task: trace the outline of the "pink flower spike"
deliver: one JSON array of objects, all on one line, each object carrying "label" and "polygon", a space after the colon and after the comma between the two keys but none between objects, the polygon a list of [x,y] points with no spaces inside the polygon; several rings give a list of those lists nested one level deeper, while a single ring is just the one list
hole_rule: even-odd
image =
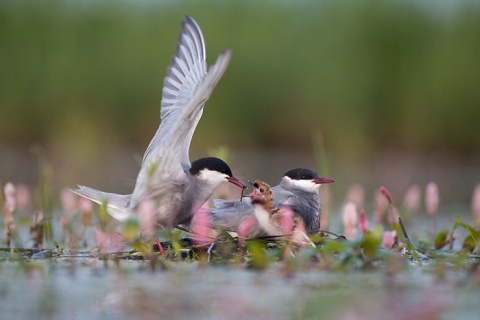
[{"label": "pink flower spike", "polygon": [[102,253],[119,252],[123,250],[124,246],[123,239],[121,235],[114,231],[115,230],[108,232],[104,232],[100,229],[96,228],[93,230],[93,234],[95,241],[100,248]]},{"label": "pink flower spike", "polygon": [[212,219],[212,215],[210,210],[206,208],[201,208],[194,213],[194,219],[192,219],[191,227],[193,234],[193,239],[195,243],[199,246],[209,246],[212,242],[212,226],[213,224]]},{"label": "pink flower spike", "polygon": [[427,213],[433,216],[437,213],[439,201],[439,192],[438,187],[434,182],[430,182],[427,186],[426,189],[425,198],[425,202]]},{"label": "pink flower spike", "polygon": [[394,204],[393,203],[392,197],[390,193],[385,187],[381,186],[379,189],[379,190],[385,197],[390,205]]},{"label": "pink flower spike", "polygon": [[283,235],[287,235],[291,233],[293,228],[294,223],[293,218],[294,218],[294,214],[292,209],[291,206],[285,205],[287,206],[282,207],[281,212],[281,218],[280,222]]},{"label": "pink flower spike", "polygon": [[347,238],[348,239],[352,240],[356,238],[358,231],[358,229],[354,226],[346,226],[345,229],[345,234]]},{"label": "pink flower spike", "polygon": [[382,246],[387,249],[391,249],[395,243],[396,239],[396,231],[394,230],[390,231],[385,231],[383,235],[383,237]]},{"label": "pink flower spike", "polygon": [[67,218],[67,222],[69,220],[71,216],[73,216],[78,208],[77,202],[77,198],[74,193],[67,189],[63,189],[61,192],[61,197],[60,195],[62,206],[62,208]]},{"label": "pink flower spike", "polygon": [[389,209],[387,219],[388,217],[388,223],[392,225],[398,224],[399,222],[399,216],[398,211],[395,206],[391,206]]},{"label": "pink flower spike", "polygon": [[20,184],[16,186],[16,199],[17,209],[21,212],[26,212],[31,210],[32,206],[32,197],[31,192],[28,186],[24,184]]},{"label": "pink flower spike", "polygon": [[351,203],[348,203],[344,206],[343,215],[342,215],[344,227],[350,226],[354,226],[357,224],[358,220],[358,215],[357,211],[356,206],[355,204],[350,202]]},{"label": "pink flower spike", "polygon": [[408,188],[405,194],[403,202],[403,206],[410,212],[416,212],[419,210],[421,203],[422,191],[419,185],[414,184]]},{"label": "pink flower spike", "polygon": [[375,193],[375,204],[374,217],[374,221],[378,223],[382,221],[384,213],[388,205],[388,201],[387,200],[379,190],[378,189]]},{"label": "pink flower spike", "polygon": [[472,215],[473,221],[475,224],[479,224],[480,222],[480,184],[478,184],[475,188],[473,193],[472,200]]},{"label": "pink flower spike", "polygon": [[359,220],[359,228],[364,235],[368,230],[369,228],[369,224],[365,211],[363,210],[360,211]]},{"label": "pink flower spike", "polygon": [[102,252],[106,252],[106,235],[103,231],[98,228],[94,228],[93,232],[93,236],[96,243],[100,248]]},{"label": "pink flower spike", "polygon": [[257,223],[256,217],[252,216],[241,223],[238,228],[238,234],[239,244],[242,245],[245,241],[246,237],[247,238],[250,231]]},{"label": "pink flower spike", "polygon": [[294,230],[293,229],[292,240],[293,242],[301,247],[304,247],[308,245],[308,243],[305,237],[306,233],[304,224],[303,220],[300,219],[297,223],[297,224]]},{"label": "pink flower spike", "polygon": [[140,225],[140,229],[143,236],[147,239],[152,239],[155,234],[156,225],[155,212],[155,203],[153,199],[148,199],[141,202],[138,209],[138,213]]},{"label": "pink flower spike", "polygon": [[6,209],[10,212],[14,211],[16,207],[16,189],[12,182],[7,182],[4,187],[5,201],[5,205]]},{"label": "pink flower spike", "polygon": [[356,238],[357,231],[358,215],[357,211],[356,206],[355,204],[350,202],[345,205],[343,211],[342,217],[343,219],[343,223],[345,231],[347,238],[352,239]]},{"label": "pink flower spike", "polygon": [[93,205],[92,201],[82,197],[82,198],[79,199],[79,206],[81,213],[83,227],[86,228],[92,225],[92,219]]},{"label": "pink flower spike", "polygon": [[79,206],[82,213],[91,213],[93,210],[93,205],[92,201],[82,197],[79,200]]}]

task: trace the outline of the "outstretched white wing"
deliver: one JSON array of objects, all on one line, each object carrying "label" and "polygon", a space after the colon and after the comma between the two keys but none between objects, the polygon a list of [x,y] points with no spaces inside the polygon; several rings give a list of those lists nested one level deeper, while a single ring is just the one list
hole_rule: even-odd
[{"label": "outstretched white wing", "polygon": [[204,105],[226,69],[230,59],[230,51],[228,50],[219,56],[216,62],[207,73],[205,45],[201,30],[195,20],[187,16],[182,23],[182,29],[177,47],[177,54],[173,57],[172,62],[168,69],[164,82],[161,105],[161,122],[160,126],[144,154],[142,167],[138,176],[130,205],[132,208],[148,194],[153,193],[162,193],[161,189],[165,182],[176,182],[181,183],[186,181],[185,168],[189,168],[190,163],[188,154],[191,140],[196,127],[202,115]]}]

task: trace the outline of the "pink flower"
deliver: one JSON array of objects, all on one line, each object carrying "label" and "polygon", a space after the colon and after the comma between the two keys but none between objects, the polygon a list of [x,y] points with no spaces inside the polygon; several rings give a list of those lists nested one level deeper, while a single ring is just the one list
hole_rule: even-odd
[{"label": "pink flower", "polygon": [[397,234],[395,230],[391,230],[393,231],[385,231],[383,235],[383,239],[382,243],[383,247],[387,249],[391,249],[395,243],[396,241]]},{"label": "pink flower", "polygon": [[92,219],[93,203],[89,200],[83,197],[79,199],[79,206],[81,211],[82,219],[82,223],[85,229],[86,228],[92,225]]},{"label": "pink flower", "polygon": [[427,185],[426,189],[425,198],[425,202],[427,213],[433,216],[437,213],[438,206],[439,202],[439,192],[438,187],[435,183],[431,182]]},{"label": "pink flower", "polygon": [[28,186],[24,184],[20,184],[16,186],[16,199],[17,209],[21,212],[25,212],[29,211],[32,207],[32,198],[30,190]]},{"label": "pink flower", "polygon": [[473,193],[472,200],[472,216],[474,223],[479,224],[480,222],[480,184],[478,184],[475,188]]},{"label": "pink flower", "polygon": [[93,211],[93,205],[92,201],[82,197],[80,197],[79,202],[79,206],[82,213],[89,213]]},{"label": "pink flower", "polygon": [[100,248],[102,253],[117,252],[123,250],[124,246],[123,240],[121,235],[113,230],[108,232],[104,232],[96,227],[93,231],[93,235],[95,240],[97,244]]},{"label": "pink flower", "polygon": [[353,226],[357,224],[358,220],[358,215],[357,211],[356,206],[355,204],[350,202],[345,205],[344,208],[342,217],[344,226]]},{"label": "pink flower", "polygon": [[388,202],[384,195],[378,190],[375,194],[375,202],[374,217],[374,221],[378,223],[381,222],[385,211],[388,205]]},{"label": "pink flower", "polygon": [[257,224],[257,219],[253,216],[252,216],[241,223],[238,228],[238,234],[239,244],[242,245],[247,237],[251,229]]},{"label": "pink flower", "polygon": [[400,223],[399,222],[399,215],[396,207],[392,206],[389,208],[388,215],[388,223],[392,225]]},{"label": "pink flower", "polygon": [[303,220],[299,220],[294,230],[293,229],[292,240],[293,242],[301,247],[304,247],[308,245],[308,243],[305,237],[306,236],[306,232]]},{"label": "pink flower", "polygon": [[16,189],[13,183],[9,182],[7,183],[6,183],[4,187],[5,201],[5,206],[7,210],[7,211],[12,212],[15,210],[16,206]]},{"label": "pink flower", "polygon": [[343,211],[342,218],[346,236],[350,239],[354,239],[356,237],[357,231],[356,224],[357,226],[358,220],[358,215],[357,210],[355,204],[350,202],[345,205]]},{"label": "pink flower", "polygon": [[294,220],[293,222],[294,215],[293,211],[291,207],[287,205],[281,208],[281,216],[280,223],[282,232],[285,236],[291,233],[293,228]]},{"label": "pink flower", "polygon": [[359,228],[364,235],[368,230],[369,228],[369,224],[365,211],[363,210],[360,211],[359,222]]},{"label": "pink flower", "polygon": [[212,224],[213,226],[211,211],[205,208],[201,208],[194,213],[194,219],[192,219],[191,227],[193,234],[193,239],[196,244],[200,246],[207,246],[211,244],[213,239],[212,238]]},{"label": "pink flower", "polygon": [[393,203],[393,200],[391,195],[390,193],[385,187],[381,186],[379,189],[380,193],[384,195],[390,205],[394,204]]},{"label": "pink flower", "polygon": [[61,201],[63,210],[67,217],[69,217],[73,216],[78,209],[77,201],[77,197],[72,192],[67,189],[63,189],[61,192]]},{"label": "pink flower", "polygon": [[154,236],[156,228],[155,209],[155,203],[152,199],[148,199],[141,202],[138,209],[139,223],[142,234],[146,239],[150,239]]},{"label": "pink flower", "polygon": [[407,190],[403,201],[403,205],[407,210],[411,212],[415,212],[419,210],[421,202],[422,191],[421,190],[420,186],[419,186],[415,184],[415,185],[410,186]]}]

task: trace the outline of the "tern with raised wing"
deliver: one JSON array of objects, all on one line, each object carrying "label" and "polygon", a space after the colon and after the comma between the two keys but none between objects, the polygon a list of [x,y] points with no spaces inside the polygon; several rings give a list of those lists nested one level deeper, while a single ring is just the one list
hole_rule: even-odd
[{"label": "tern with raised wing", "polygon": [[97,203],[107,202],[107,212],[121,222],[134,214],[142,201],[151,200],[155,201],[157,223],[166,228],[173,228],[179,224],[189,225],[194,214],[208,199],[222,182],[229,182],[241,188],[246,188],[245,184],[233,175],[229,166],[221,159],[210,157],[199,159],[190,163],[189,150],[192,137],[203,112],[204,105],[228,66],[231,53],[227,50],[219,55],[214,65],[207,71],[205,42],[200,27],[194,19],[187,16],[183,22],[176,54],[168,68],[163,87],[160,113],[161,123],[143,157],[142,165],[132,194],[122,195],[104,192],[83,186],[72,191]]}]

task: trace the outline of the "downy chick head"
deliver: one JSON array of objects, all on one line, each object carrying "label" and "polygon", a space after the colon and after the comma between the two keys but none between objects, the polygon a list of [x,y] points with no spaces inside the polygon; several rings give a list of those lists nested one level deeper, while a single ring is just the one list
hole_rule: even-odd
[{"label": "downy chick head", "polygon": [[322,184],[325,184],[335,182],[335,180],[321,176],[320,177],[316,171],[304,168],[296,168],[298,169],[293,169],[285,173],[282,178],[281,184],[285,189],[292,190],[299,190],[311,193],[318,193],[320,188]]},{"label": "downy chick head", "polygon": [[219,185],[223,182],[228,182],[233,184],[245,190],[246,186],[240,179],[233,176],[232,172],[229,166],[222,160],[218,158],[212,157],[206,157],[193,161],[189,170],[190,175],[201,181],[203,184],[215,187]]},{"label": "downy chick head", "polygon": [[273,201],[273,193],[272,193],[270,185],[260,180],[256,180],[253,184],[251,183],[254,188],[252,193],[250,195],[251,203],[254,205],[261,205],[267,210],[271,209]]}]

